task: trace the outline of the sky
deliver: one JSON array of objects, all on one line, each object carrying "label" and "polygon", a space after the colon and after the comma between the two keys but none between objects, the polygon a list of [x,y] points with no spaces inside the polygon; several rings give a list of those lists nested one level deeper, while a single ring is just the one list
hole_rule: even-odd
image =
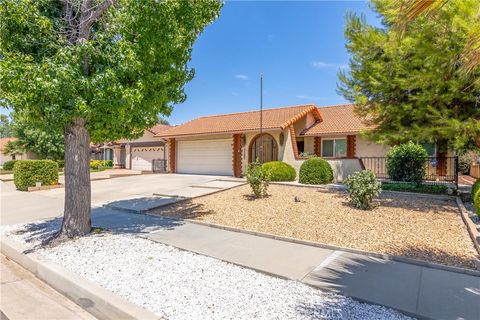
[{"label": "sky", "polygon": [[168,119],[171,124],[179,124],[204,115],[231,113],[259,109],[260,74],[263,74],[263,107],[269,108],[311,103],[321,106],[348,102],[336,92],[337,84],[337,73],[340,68],[347,68],[349,58],[345,46],[344,29],[346,12],[364,13],[369,24],[380,25],[380,21],[375,13],[370,9],[367,1],[227,1],[221,11],[219,18],[206,28],[193,47],[192,59],[188,66],[195,68],[195,78],[184,87],[188,98],[184,103],[175,105],[171,115]]}]

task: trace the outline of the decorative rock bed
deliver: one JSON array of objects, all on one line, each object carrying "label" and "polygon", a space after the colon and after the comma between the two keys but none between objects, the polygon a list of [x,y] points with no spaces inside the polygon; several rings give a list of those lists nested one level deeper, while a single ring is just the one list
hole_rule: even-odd
[{"label": "decorative rock bed", "polygon": [[[391,319],[411,319],[395,311],[384,307],[362,303],[340,295],[324,292],[294,281],[284,280],[269,276],[215,259],[180,250],[131,235],[102,233],[67,242],[53,248],[41,248],[36,251],[42,255],[93,282],[163,317],[170,319]],[[17,232],[22,226],[3,228],[7,236],[32,247],[39,243],[40,236],[44,237],[57,228],[58,224],[43,223],[37,228],[30,226],[28,231]]]}]

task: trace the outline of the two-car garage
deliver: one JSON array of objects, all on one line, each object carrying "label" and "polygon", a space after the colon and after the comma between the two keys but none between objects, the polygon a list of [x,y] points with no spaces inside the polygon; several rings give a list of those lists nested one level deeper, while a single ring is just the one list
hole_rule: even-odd
[{"label": "two-car garage", "polygon": [[232,138],[227,139],[199,140],[177,141],[176,173],[193,174],[231,175],[232,175]]}]

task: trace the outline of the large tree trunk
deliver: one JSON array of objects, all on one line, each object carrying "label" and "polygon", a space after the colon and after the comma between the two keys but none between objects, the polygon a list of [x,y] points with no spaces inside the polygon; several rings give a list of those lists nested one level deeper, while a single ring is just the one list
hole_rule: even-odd
[{"label": "large tree trunk", "polygon": [[66,126],[64,134],[65,150],[65,198],[64,217],[62,226],[59,236],[72,238],[73,237],[85,235],[91,231],[91,196],[90,173],[90,137],[85,125],[85,120],[77,117],[71,125]]}]

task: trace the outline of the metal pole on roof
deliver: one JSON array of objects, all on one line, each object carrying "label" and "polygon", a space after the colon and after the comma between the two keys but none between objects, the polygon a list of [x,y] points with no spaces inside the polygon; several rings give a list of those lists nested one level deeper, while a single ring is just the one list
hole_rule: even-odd
[{"label": "metal pole on roof", "polygon": [[260,77],[260,163],[263,163],[264,157],[264,153],[263,146],[264,148],[263,137],[263,74],[261,74]]}]

